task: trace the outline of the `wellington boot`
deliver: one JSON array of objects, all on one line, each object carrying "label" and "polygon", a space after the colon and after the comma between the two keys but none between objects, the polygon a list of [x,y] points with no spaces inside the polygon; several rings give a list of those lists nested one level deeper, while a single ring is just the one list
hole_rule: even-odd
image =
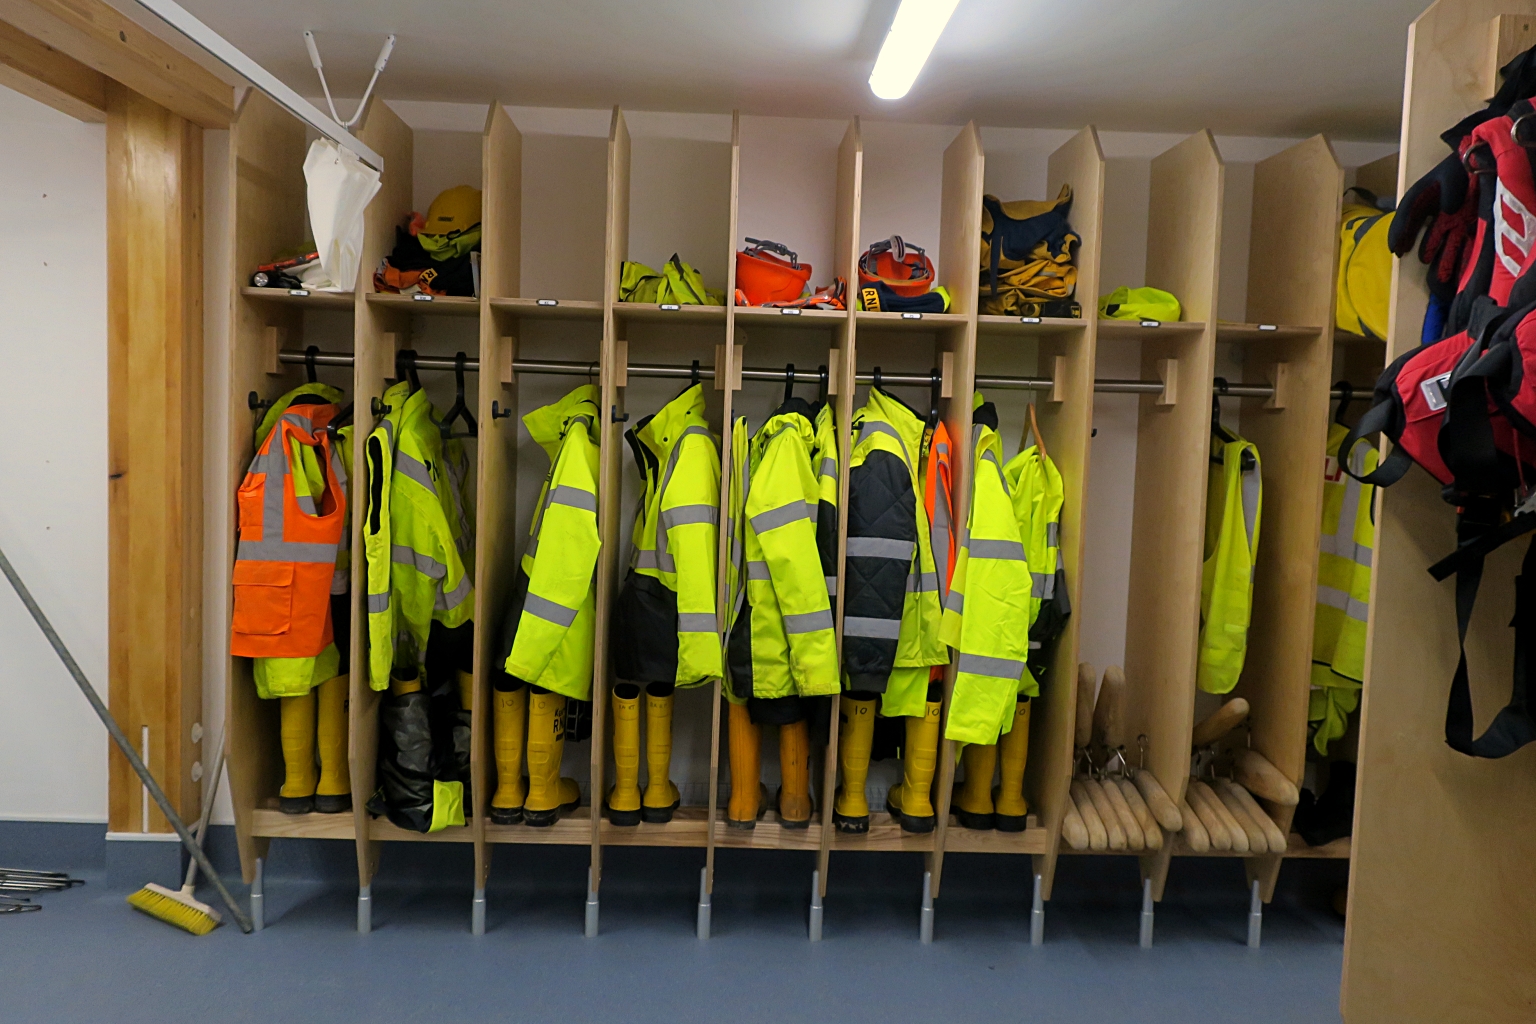
[{"label": "wellington boot", "polygon": [[790,829],[808,829],[812,811],[810,792],[809,738],[809,723],[803,720],[792,724],[780,725],[779,730],[781,785],[777,799],[777,812],[782,827]]},{"label": "wellington boot", "polygon": [[965,745],[961,756],[964,769],[964,778],[962,786],[954,801],[954,812],[958,823],[969,830],[993,830],[996,826],[995,809],[992,796],[992,781],[996,770],[998,749],[996,745],[973,744]]},{"label": "wellington boot", "polygon": [[834,825],[838,831],[846,833],[868,833],[870,811],[866,794],[866,785],[873,742],[874,725],[878,700],[858,700],[845,695],[840,698],[838,758],[842,781],[837,791],[834,807]]},{"label": "wellington boot", "polygon": [[314,811],[317,782],[316,749],[317,694],[313,690],[302,696],[280,698],[281,742],[285,767],[285,779],[279,793],[279,808],[285,814],[302,814]]},{"label": "wellington boot", "polygon": [[645,706],[646,730],[646,757],[648,772],[648,783],[644,793],[641,813],[644,821],[651,823],[669,823],[681,801],[679,791],[669,778],[672,744],[673,694],[669,688],[665,696],[647,692]]},{"label": "wellington boot", "polygon": [[761,727],[751,721],[748,708],[743,704],[728,703],[728,752],[731,782],[731,792],[727,808],[727,824],[731,829],[752,830],[763,806],[761,776]]},{"label": "wellington boot", "polygon": [[522,772],[524,747],[527,729],[528,686],[521,686],[511,691],[495,690],[493,694],[493,744],[497,775],[497,787],[490,806],[490,820],[496,824],[517,824],[522,822],[525,794]]},{"label": "wellington boot", "polygon": [[887,797],[888,810],[899,822],[903,831],[914,833],[928,833],[934,830],[936,819],[931,797],[933,779],[936,767],[941,703],[927,702],[923,717],[907,717],[903,763],[903,781],[891,789]]},{"label": "wellington boot", "polygon": [[349,680],[347,676],[337,676],[321,684],[318,690],[318,713],[317,744],[320,772],[314,808],[321,813],[341,813],[351,810],[352,804],[348,758],[348,728],[347,713]]},{"label": "wellington boot", "polygon": [[640,823],[642,798],[639,786],[640,730],[639,687],[629,683],[619,683],[613,687],[611,696],[612,716],[612,747],[615,766],[614,785],[607,795],[606,809],[610,823],[621,826],[635,826]]},{"label": "wellington boot", "polygon": [[580,804],[580,791],[575,781],[559,775],[564,742],[565,696],[547,691],[537,691],[531,695],[528,727],[527,756],[529,787],[524,806],[524,823],[536,827],[549,827],[557,821],[562,811],[574,810]]},{"label": "wellington boot", "polygon": [[998,745],[1000,766],[1000,784],[994,796],[997,830],[1004,832],[1021,832],[1025,830],[1028,807],[1023,791],[1023,784],[1028,750],[1030,719],[1030,701],[1024,700],[1016,702],[1012,729],[1000,738]]}]

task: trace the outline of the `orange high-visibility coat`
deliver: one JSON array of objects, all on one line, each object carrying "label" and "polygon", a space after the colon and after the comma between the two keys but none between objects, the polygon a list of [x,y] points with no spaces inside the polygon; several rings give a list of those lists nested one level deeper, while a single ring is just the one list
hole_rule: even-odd
[{"label": "orange high-visibility coat", "polygon": [[[939,580],[941,601],[947,597],[955,561],[954,538],[952,526],[953,513],[952,500],[952,448],[945,424],[940,420],[937,424],[929,443],[924,476],[925,501],[930,527],[930,540]],[[933,681],[942,681],[944,666],[934,666],[930,673]]]}]

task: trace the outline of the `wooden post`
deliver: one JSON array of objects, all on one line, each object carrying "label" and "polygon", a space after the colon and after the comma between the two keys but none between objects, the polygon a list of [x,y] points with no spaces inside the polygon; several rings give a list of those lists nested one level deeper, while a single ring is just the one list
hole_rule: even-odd
[{"label": "wooden post", "polygon": [[[109,484],[109,703],[118,721],[135,743],[147,733],[147,764],[183,817],[196,816],[201,790],[190,774],[199,749],[190,736],[201,715],[202,581],[202,132],[192,123],[121,85],[107,83],[107,171]],[[141,784],[121,754],[109,754],[109,830],[117,832],[171,832],[157,808],[144,821]]]}]

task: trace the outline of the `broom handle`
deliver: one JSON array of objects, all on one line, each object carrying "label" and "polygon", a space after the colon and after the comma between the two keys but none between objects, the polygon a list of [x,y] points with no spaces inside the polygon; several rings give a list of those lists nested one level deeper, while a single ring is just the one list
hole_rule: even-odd
[{"label": "broom handle", "polygon": [[239,907],[199,845],[194,839],[166,796],[125,735],[5,555],[0,550],[0,568],[101,720],[116,744],[178,835],[183,845],[197,862],[214,886],[243,933],[250,933],[253,927],[248,917]]},{"label": "broom handle", "polygon": [[[198,823],[196,837],[200,847],[206,846],[206,837],[221,775],[224,767],[226,732],[221,729],[213,763],[213,770]],[[183,887],[183,891],[189,895],[192,893],[199,865],[197,860],[193,859],[188,866]]]}]

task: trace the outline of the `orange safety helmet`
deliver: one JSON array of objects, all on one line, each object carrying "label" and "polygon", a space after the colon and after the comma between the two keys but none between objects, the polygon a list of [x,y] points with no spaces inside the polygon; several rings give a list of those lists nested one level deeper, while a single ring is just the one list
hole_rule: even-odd
[{"label": "orange safety helmet", "polygon": [[924,248],[905,243],[900,235],[893,235],[888,239],[873,243],[861,256],[859,262],[859,282],[861,287],[881,283],[900,296],[909,297],[921,296],[931,290],[935,277],[934,267]]},{"label": "orange safety helmet", "polygon": [[[778,302],[791,302],[800,298],[812,273],[811,265],[798,263],[797,254],[781,243],[747,237],[748,248],[736,253],[736,285],[739,304],[755,306]],[[740,301],[740,296],[745,296],[745,304]],[[787,257],[787,261],[771,254]]]}]

